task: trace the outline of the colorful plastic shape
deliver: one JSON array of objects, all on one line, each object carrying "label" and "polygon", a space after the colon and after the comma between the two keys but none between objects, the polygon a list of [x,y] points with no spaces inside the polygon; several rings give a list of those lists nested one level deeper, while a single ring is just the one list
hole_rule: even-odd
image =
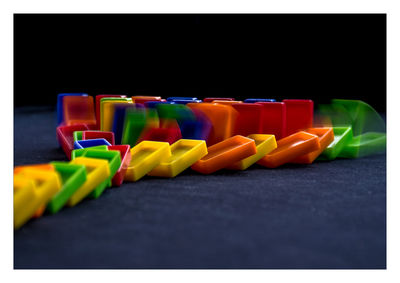
[{"label": "colorful plastic shape", "polygon": [[112,131],[113,123],[115,108],[116,104],[132,104],[132,100],[129,98],[107,97],[100,99],[100,130],[103,131]]},{"label": "colorful plastic shape", "polygon": [[179,128],[180,127],[172,127],[170,128],[150,128],[143,133],[138,142],[138,143],[142,141],[153,141],[166,142],[170,144],[172,144],[178,140],[182,138],[181,132]]},{"label": "colorful plastic shape", "polygon": [[[93,149],[89,149],[82,152],[82,157],[93,158],[95,159],[106,160],[108,161],[109,170],[108,187],[111,187],[112,183],[112,179],[119,169],[121,165],[121,159],[120,152],[115,150],[103,150]],[[106,188],[107,187],[101,186],[96,188],[91,192],[89,196],[93,198],[98,198],[103,192]]]},{"label": "colorful plastic shape", "polygon": [[181,139],[173,144],[170,148],[171,150],[171,156],[167,160],[163,161],[156,167],[147,174],[151,176],[168,177],[172,178],[176,176],[188,168],[197,161],[203,157],[207,154],[207,147],[205,141],[201,140],[195,140]]},{"label": "colorful plastic shape", "polygon": [[329,146],[334,140],[334,133],[332,128],[330,127],[322,127],[320,128],[310,128],[305,130],[305,132],[318,136],[320,147],[319,149],[306,154],[296,158],[292,161],[290,162],[294,163],[305,164],[310,164]]},{"label": "colorful plastic shape", "polygon": [[113,132],[99,131],[83,131],[82,134],[82,139],[80,140],[87,140],[94,139],[103,138],[108,141],[111,145],[115,145],[114,133]]},{"label": "colorful plastic shape", "polygon": [[286,99],[282,101],[286,104],[286,135],[290,135],[299,131],[309,128],[313,127],[314,104],[312,100],[290,99]]},{"label": "colorful plastic shape", "polygon": [[158,165],[162,162],[168,159],[171,155],[170,145],[165,142],[147,141],[143,141],[138,144],[132,148],[130,152],[132,157],[124,178],[124,180],[129,181],[137,181],[151,171]]},{"label": "colorful plastic shape", "polygon": [[57,127],[56,133],[57,135],[57,139],[59,143],[66,155],[67,155],[68,159],[71,159],[71,152],[74,148],[74,138],[73,134],[76,130],[77,131],[89,130],[89,127],[86,125],[80,124],[82,125],[61,126]]},{"label": "colorful plastic shape", "polygon": [[166,99],[169,103],[169,101],[179,100],[194,101],[198,100],[198,98],[196,97],[169,97]]},{"label": "colorful plastic shape", "polygon": [[208,154],[191,166],[192,169],[203,174],[210,174],[231,165],[236,162],[253,155],[257,153],[256,145],[253,139],[245,137],[240,135],[236,135],[212,146],[208,147]]},{"label": "colorful plastic shape", "polygon": [[88,94],[84,93],[60,93],[57,98],[57,121],[58,125],[63,124],[64,122],[64,115],[63,98],[66,96],[88,96]]},{"label": "colorful plastic shape", "polygon": [[210,132],[212,128],[212,124],[211,123],[205,114],[201,111],[197,109],[192,109],[192,111],[196,119],[192,120],[188,119],[183,121],[179,121],[179,127],[181,131],[182,137],[184,139],[192,139],[207,140],[209,136]]},{"label": "colorful plastic shape", "polygon": [[75,159],[77,157],[83,156],[83,153],[88,150],[92,149],[101,150],[108,150],[108,147],[110,146],[104,145],[98,145],[100,146],[96,146],[80,149],[74,149],[71,153],[71,160]]},{"label": "colorful plastic shape", "polygon": [[176,99],[171,101],[172,102],[175,104],[181,104],[186,105],[188,103],[202,103],[202,100],[187,100],[181,99],[183,100]]},{"label": "colorful plastic shape", "polygon": [[96,129],[96,118],[95,114],[93,96],[64,96],[63,101],[64,121],[65,125],[83,124],[87,125],[91,129]]},{"label": "colorful plastic shape", "polygon": [[[36,211],[47,204],[50,199],[61,189],[61,182],[59,174],[55,171],[35,169],[33,168],[28,168],[15,175],[14,186],[14,228],[17,229],[20,227],[34,215]],[[31,183],[25,183],[22,181],[18,181],[18,178],[22,178],[25,180],[29,180],[33,181],[33,188]]]},{"label": "colorful plastic shape", "polygon": [[253,134],[248,136],[248,138],[253,139],[255,143],[256,147],[257,153],[246,158],[236,162],[226,167],[227,169],[236,170],[245,170],[258,161],[266,155],[278,147],[274,135],[257,134]]},{"label": "colorful plastic shape", "polygon": [[174,104],[174,102],[170,101],[164,101],[166,102],[160,101],[147,101],[149,102],[145,102],[144,105],[147,108],[153,108],[153,109],[157,107],[158,104]]},{"label": "colorful plastic shape", "polygon": [[246,103],[250,103],[265,102],[276,102],[276,100],[274,99],[258,98],[247,98],[249,99],[245,99],[244,102]]},{"label": "colorful plastic shape", "polygon": [[125,117],[127,108],[128,109],[132,109],[143,108],[142,106],[137,104],[131,103],[118,103],[114,104],[114,112],[113,123],[112,132],[114,133],[115,141],[116,144],[121,144],[122,142],[122,138],[124,127]]},{"label": "colorful plastic shape", "polygon": [[236,101],[220,100],[215,100],[211,102],[214,103],[225,105],[230,105],[234,104],[243,103],[243,101]]},{"label": "colorful plastic shape", "polygon": [[318,158],[320,160],[333,160],[337,158],[339,154],[343,149],[345,145],[352,141],[353,138],[352,129],[351,127],[333,127],[334,137],[334,139],[329,145],[321,154]]},{"label": "colorful plastic shape", "polygon": [[70,197],[83,185],[87,178],[86,173],[85,166],[83,165],[72,164],[64,162],[52,162],[51,164],[59,174],[61,178],[62,185],[60,190],[55,194],[47,204],[46,211],[52,214],[57,213],[67,202]]},{"label": "colorful plastic shape", "polygon": [[386,152],[386,133],[378,132],[368,132],[363,134],[356,136],[348,143],[344,146],[343,150],[339,153],[338,157],[345,158],[354,158],[363,157],[375,154],[382,153]]},{"label": "colorful plastic shape", "polygon": [[209,98],[205,98],[204,97],[203,102],[213,102],[215,100],[221,100],[219,101],[223,100],[228,101],[232,101],[236,99],[232,98],[220,98],[216,97],[212,98],[213,97]]},{"label": "colorful plastic shape", "polygon": [[186,105],[192,109],[196,109],[202,111],[212,124],[212,128],[210,132],[209,136],[207,140],[207,145],[211,146],[212,145],[220,142],[232,136],[234,124],[236,120],[237,112],[230,106],[218,104],[210,103],[190,103]]},{"label": "colorful plastic shape", "polygon": [[78,188],[78,189],[70,198],[67,203],[68,206],[74,206],[81,201],[93,191],[96,189],[102,192],[106,187],[109,181],[110,171],[108,161],[103,159],[90,158],[86,157],[78,157],[71,161],[70,160],[70,164],[75,164],[84,165],[86,170],[87,178],[84,184]]},{"label": "colorful plastic shape", "polygon": [[107,140],[103,138],[98,138],[100,139],[81,140],[75,141],[74,144],[74,149],[80,149],[85,148],[102,145],[108,145],[106,146],[112,145]]},{"label": "colorful plastic shape", "polygon": [[132,96],[131,98],[133,103],[136,103],[136,100],[140,99],[142,100],[147,99],[149,101],[162,101],[162,98],[159,96]]},{"label": "colorful plastic shape", "polygon": [[281,102],[257,102],[257,104],[262,106],[262,111],[260,124],[260,132],[263,134],[273,134],[277,140],[278,140],[286,136],[286,107],[285,103]]},{"label": "colorful plastic shape", "polygon": [[39,164],[23,165],[14,167],[14,174],[16,174],[20,173],[24,170],[28,168],[44,170],[47,170],[54,171],[55,169],[53,165],[48,163],[44,163],[46,164]]},{"label": "colorful plastic shape", "polygon": [[238,115],[235,122],[233,133],[233,135],[240,135],[247,136],[252,134],[256,134],[260,133],[261,129],[261,119],[262,111],[263,107],[261,105],[252,103],[239,103],[230,105],[237,111]]},{"label": "colorful plastic shape", "polygon": [[296,158],[303,155],[314,151],[320,149],[319,139],[318,136],[311,134],[306,132],[300,131],[277,141],[277,148],[259,160],[257,164],[270,168],[275,168],[280,166],[291,161]]},{"label": "colorful plastic shape", "polygon": [[131,153],[130,149],[131,149],[129,145],[114,145],[112,146],[108,146],[108,150],[118,151],[120,152],[121,160],[121,165],[112,179],[112,185],[115,186],[120,186],[123,182],[126,173],[130,164],[131,160]]},{"label": "colorful plastic shape", "polygon": [[97,125],[96,129],[100,129],[100,102],[102,98],[111,98],[109,97],[118,98],[126,98],[126,95],[117,95],[107,94],[103,94],[101,95],[96,95],[95,101],[96,113],[96,117]]},{"label": "colorful plastic shape", "polygon": [[124,125],[122,137],[122,144],[128,144],[132,147],[135,145],[142,132],[145,128],[147,124],[147,121],[145,109],[141,108],[136,108],[132,109],[126,109]]},{"label": "colorful plastic shape", "polygon": [[78,140],[82,140],[82,132],[84,131],[75,131],[74,130],[73,135],[74,142]]}]

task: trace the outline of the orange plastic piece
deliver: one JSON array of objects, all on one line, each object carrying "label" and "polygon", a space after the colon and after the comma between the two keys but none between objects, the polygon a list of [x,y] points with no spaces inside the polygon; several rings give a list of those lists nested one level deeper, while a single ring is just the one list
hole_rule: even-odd
[{"label": "orange plastic piece", "polygon": [[210,146],[220,142],[232,136],[234,124],[236,120],[237,115],[237,111],[230,106],[226,105],[217,104],[211,103],[188,103],[187,106],[193,109],[197,109],[204,113],[209,120],[212,124],[212,128],[209,136],[206,142],[208,146]]},{"label": "orange plastic piece", "polygon": [[230,165],[234,163],[257,153],[256,146],[254,140],[240,135],[236,135],[212,146],[207,148],[208,154],[191,166],[192,169],[198,172],[205,174],[209,174],[217,171]]},{"label": "orange plastic piece", "polygon": [[17,174],[28,168],[44,170],[49,170],[53,171],[55,170],[53,165],[51,164],[34,164],[32,165],[28,165],[16,166],[14,169],[14,174]]},{"label": "orange plastic piece", "polygon": [[291,163],[310,164],[327,148],[334,139],[334,135],[333,128],[329,127],[324,127],[320,128],[310,128],[306,130],[305,131],[305,132],[318,136],[319,141],[320,145],[320,149],[314,151],[307,154],[301,156],[291,161]]},{"label": "orange plastic piece", "polygon": [[309,153],[320,149],[320,145],[318,136],[302,131],[296,133],[284,138],[277,141],[277,148],[269,154],[268,154],[257,162],[257,164],[270,168],[275,168],[284,164],[290,162],[296,158]]},{"label": "orange plastic piece", "polygon": [[92,125],[95,127],[96,123],[96,119],[94,107],[94,101],[92,96],[65,96],[63,99],[64,115],[64,119],[65,125],[83,124]]}]

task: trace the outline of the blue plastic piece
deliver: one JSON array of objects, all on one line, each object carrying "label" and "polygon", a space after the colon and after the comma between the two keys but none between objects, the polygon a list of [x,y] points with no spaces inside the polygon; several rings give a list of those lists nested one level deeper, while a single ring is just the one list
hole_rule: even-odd
[{"label": "blue plastic piece", "polygon": [[88,94],[84,93],[60,93],[59,95],[58,93],[57,104],[57,121],[58,125],[62,123],[64,121],[63,104],[63,97],[66,96],[88,96]]},{"label": "blue plastic piece", "polygon": [[195,103],[200,103],[203,101],[201,100],[188,100],[182,99],[180,100],[176,99],[171,101],[174,102],[176,104],[180,104]]},{"label": "blue plastic piece", "polygon": [[255,98],[247,98],[249,99],[245,99],[244,102],[247,103],[265,102],[276,102],[276,100],[275,99],[271,99]]},{"label": "blue plastic piece", "polygon": [[167,101],[184,100],[188,100],[191,101],[198,100],[198,98],[196,97],[169,97],[168,96]]},{"label": "blue plastic piece", "polygon": [[158,104],[175,104],[174,102],[170,101],[149,101],[144,103],[144,106],[148,108],[156,108]]},{"label": "blue plastic piece", "polygon": [[139,108],[143,107],[143,106],[139,104],[121,103],[120,104],[116,104],[114,109],[113,126],[112,130],[114,133],[115,143],[117,144],[121,144],[124,126],[125,117],[126,109],[133,108]]},{"label": "blue plastic piece", "polygon": [[81,149],[95,146],[104,145],[111,146],[111,145],[106,139],[102,138],[98,139],[82,140],[75,141],[74,144],[74,149]]}]

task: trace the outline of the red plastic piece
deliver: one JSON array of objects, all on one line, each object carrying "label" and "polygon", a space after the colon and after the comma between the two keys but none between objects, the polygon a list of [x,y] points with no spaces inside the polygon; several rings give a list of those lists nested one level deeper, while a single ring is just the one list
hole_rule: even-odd
[{"label": "red plastic piece", "polygon": [[96,128],[96,118],[94,108],[94,102],[92,96],[65,96],[63,99],[64,123],[65,125],[86,124],[89,128],[94,129]]},{"label": "red plastic piece", "polygon": [[161,98],[156,97],[154,98],[136,98],[134,103],[139,104],[144,104],[145,102],[154,101],[161,101]]},{"label": "red plastic piece", "polygon": [[145,140],[149,141],[153,141],[168,142],[170,145],[182,138],[181,132],[179,128],[175,127],[172,127],[168,128],[151,128],[144,132],[138,141],[137,144]]},{"label": "red plastic piece", "polygon": [[256,104],[262,105],[261,124],[260,126],[261,130],[260,134],[271,134],[275,135],[275,139],[278,140],[282,138],[287,136],[286,131],[286,104],[282,102],[257,102]]},{"label": "red plastic piece", "polygon": [[79,125],[61,126],[57,127],[56,133],[58,142],[64,151],[68,158],[69,159],[71,159],[71,153],[74,148],[74,143],[73,132],[76,131],[84,131],[89,130],[89,129],[88,125],[82,124],[77,124]]},{"label": "red plastic piece", "polygon": [[233,101],[236,99],[232,98],[205,98],[204,97],[203,102],[211,102],[215,100],[222,100],[229,101]]},{"label": "red plastic piece", "polygon": [[113,132],[101,131],[83,131],[82,134],[82,140],[85,140],[102,138],[106,139],[111,145],[115,145],[115,141],[114,134]]},{"label": "red plastic piece", "polygon": [[96,100],[95,98],[96,106],[95,104],[96,110],[96,129],[100,129],[100,102],[102,98],[109,97],[115,97],[126,98],[126,95],[118,95],[105,94],[101,95],[96,95]]},{"label": "red plastic piece", "polygon": [[121,159],[121,165],[117,172],[114,176],[112,180],[112,185],[115,186],[120,186],[123,182],[126,172],[131,161],[131,157],[130,146],[128,145],[111,145],[113,146],[108,146],[108,150],[116,150],[120,151]]},{"label": "red plastic piece", "polygon": [[313,113],[314,105],[312,100],[288,99],[283,100],[286,106],[286,135],[290,135],[299,131],[309,128],[313,127]]},{"label": "red plastic piece", "polygon": [[239,103],[231,105],[238,113],[234,127],[233,135],[240,135],[247,136],[251,134],[256,134],[260,133],[262,106],[257,104],[251,103]]}]

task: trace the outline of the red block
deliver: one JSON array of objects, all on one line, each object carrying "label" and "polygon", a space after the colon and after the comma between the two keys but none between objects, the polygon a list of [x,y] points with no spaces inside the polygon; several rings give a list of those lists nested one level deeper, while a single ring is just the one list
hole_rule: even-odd
[{"label": "red block", "polygon": [[204,97],[203,102],[211,102],[215,100],[220,100],[229,101],[233,101],[236,99],[232,98],[205,98]]},{"label": "red block", "polygon": [[113,132],[101,131],[83,131],[82,134],[82,140],[85,140],[102,138],[106,139],[110,144],[115,145],[115,141],[114,134]]},{"label": "red block", "polygon": [[313,110],[314,106],[312,100],[288,99],[283,100],[286,106],[286,135],[290,135],[299,131],[309,128],[313,127]]},{"label": "red block", "polygon": [[238,135],[247,136],[251,134],[256,134],[260,133],[262,106],[257,104],[251,103],[239,103],[230,105],[238,112],[234,127],[233,135]]},{"label": "red block", "polygon": [[161,97],[159,100],[156,96],[156,98],[136,98],[134,103],[139,104],[144,104],[145,102],[154,101],[160,101],[161,103]]},{"label": "red block", "polygon": [[76,124],[78,125],[61,126],[57,127],[56,133],[57,135],[57,139],[60,145],[69,159],[71,159],[71,153],[74,148],[74,143],[73,132],[76,131],[84,131],[89,130],[88,126],[84,124]]},{"label": "red block", "polygon": [[137,144],[144,140],[151,141],[155,141],[168,142],[170,145],[182,138],[181,132],[179,128],[177,127],[171,127],[169,128],[151,128],[144,132],[140,138],[137,142]]},{"label": "red block", "polygon": [[287,136],[286,129],[286,107],[285,103],[281,102],[259,102],[255,103],[262,106],[262,110],[260,126],[261,129],[260,134],[271,134],[275,135],[275,139],[278,140],[282,138]]},{"label": "red block", "polygon": [[131,161],[131,157],[130,146],[128,145],[111,145],[113,146],[108,146],[108,150],[116,150],[120,151],[121,161],[121,165],[117,172],[114,176],[112,180],[112,185],[115,186],[120,186],[122,183],[127,170],[129,165]]},{"label": "red block", "polygon": [[104,94],[102,95],[96,95],[96,101],[95,99],[96,106],[95,104],[96,110],[96,121],[97,121],[96,125],[96,129],[100,129],[100,101],[102,98],[109,97],[115,97],[126,98],[126,95],[118,95]]},{"label": "red block", "polygon": [[96,118],[94,108],[94,102],[92,96],[64,96],[63,101],[64,121],[65,125],[85,124],[94,129],[96,126]]}]

